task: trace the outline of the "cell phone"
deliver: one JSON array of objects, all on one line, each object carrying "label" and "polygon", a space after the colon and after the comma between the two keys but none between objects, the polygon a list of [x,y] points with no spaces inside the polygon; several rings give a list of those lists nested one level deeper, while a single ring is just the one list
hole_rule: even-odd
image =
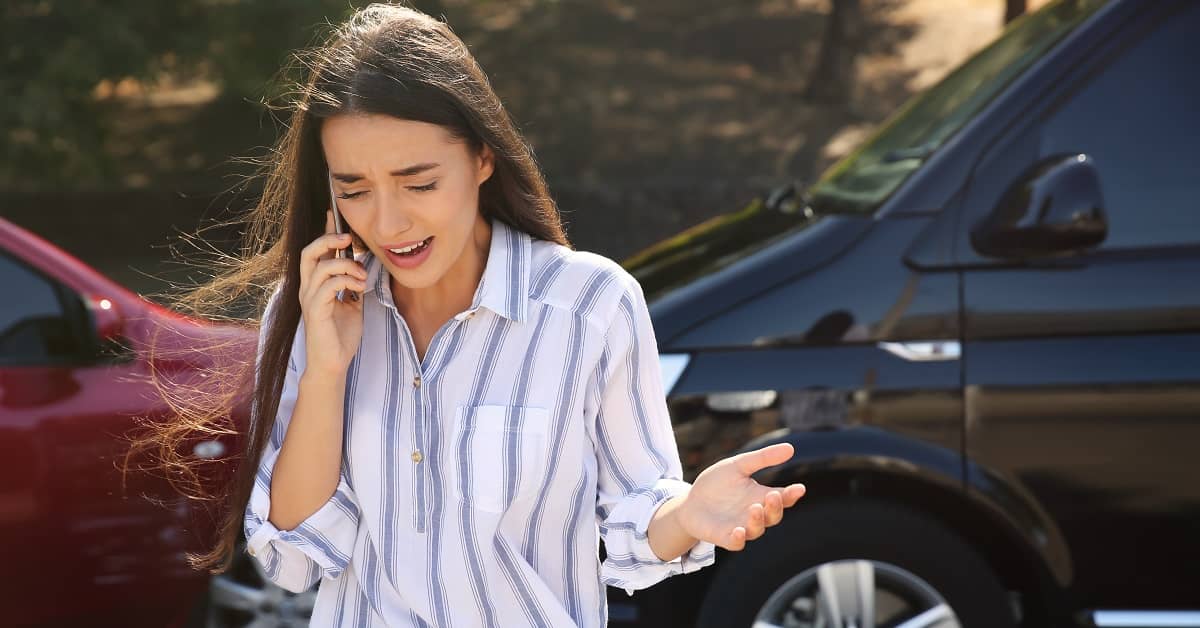
[{"label": "cell phone", "polygon": [[[329,182],[330,198],[334,221],[335,233],[340,234],[348,233],[346,226],[337,206],[337,199],[333,184],[332,174],[329,174]],[[337,294],[337,299],[341,302],[345,302],[347,295],[351,301],[357,302],[359,298],[358,294],[352,291],[345,289],[340,289]],[[335,250],[335,256],[344,259],[353,259],[352,245],[345,248],[340,248]]]}]

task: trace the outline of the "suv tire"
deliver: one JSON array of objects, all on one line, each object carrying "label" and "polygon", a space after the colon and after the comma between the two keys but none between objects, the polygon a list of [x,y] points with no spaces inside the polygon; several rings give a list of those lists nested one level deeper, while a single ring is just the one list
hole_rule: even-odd
[{"label": "suv tire", "polygon": [[[819,596],[800,593],[819,589],[818,583],[850,575],[850,581],[870,582],[872,605],[876,616],[889,612],[886,606],[896,607],[899,600],[911,601],[912,609],[897,609],[898,616],[882,616],[866,625],[893,626],[926,611],[926,617],[951,610],[955,617],[938,622],[917,622],[927,626],[966,626],[970,628],[1014,628],[1018,625],[1006,591],[988,563],[961,537],[938,520],[900,505],[874,500],[843,500],[807,505],[802,501],[786,513],[783,521],[749,544],[740,552],[723,554],[723,565],[714,576],[700,611],[699,628],[749,627],[753,625],[804,626],[819,623],[812,620],[813,614],[822,614],[823,625],[842,626],[859,625],[852,603],[843,605],[843,620],[831,623],[829,613],[819,609]],[[789,615],[782,621],[759,616],[761,610]],[[857,575],[865,575],[867,580],[854,580]]]}]

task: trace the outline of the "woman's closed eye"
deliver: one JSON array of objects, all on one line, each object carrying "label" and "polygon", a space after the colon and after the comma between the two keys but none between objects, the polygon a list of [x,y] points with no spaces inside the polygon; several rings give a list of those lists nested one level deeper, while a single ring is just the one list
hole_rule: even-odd
[{"label": "woman's closed eye", "polygon": [[[405,186],[410,190],[417,192],[427,192],[436,189],[437,185],[437,181],[434,181],[428,184],[420,186]],[[367,192],[365,191],[361,191],[359,192],[338,194],[338,199],[353,199],[358,197]]]},{"label": "woman's closed eye", "polygon": [[425,192],[435,190],[437,185],[437,181],[434,181],[422,186],[408,186],[408,189],[419,192]]}]

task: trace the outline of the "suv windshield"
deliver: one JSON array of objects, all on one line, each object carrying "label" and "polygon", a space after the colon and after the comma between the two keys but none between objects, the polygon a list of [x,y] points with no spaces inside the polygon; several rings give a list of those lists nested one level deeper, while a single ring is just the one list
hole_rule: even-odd
[{"label": "suv windshield", "polygon": [[772,204],[759,197],[740,211],[717,216],[636,253],[620,262],[642,283],[648,297],[717,270],[808,227],[823,214],[873,212],[930,155],[1015,78],[1107,0],[1059,0],[1012,23],[999,38],[931,88],[911,99],[860,147],[825,172],[819,180],[798,199]]},{"label": "suv windshield", "polygon": [[894,115],[864,144],[825,172],[807,193],[809,203],[817,213],[864,213],[876,210],[905,179],[939,147],[1015,78],[1107,0],[1059,0],[1010,24],[1000,37],[938,83],[912,99]]}]

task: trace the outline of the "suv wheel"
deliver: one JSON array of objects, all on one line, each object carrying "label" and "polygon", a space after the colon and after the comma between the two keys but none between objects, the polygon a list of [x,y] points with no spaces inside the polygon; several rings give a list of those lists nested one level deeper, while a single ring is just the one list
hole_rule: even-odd
[{"label": "suv wheel", "polygon": [[908,628],[960,628],[962,624],[946,601],[926,582],[911,572],[887,563],[865,560],[843,560],[825,563],[808,569],[790,579],[774,591],[755,616],[753,626],[757,628],[837,626],[894,626]]},{"label": "suv wheel", "polygon": [[716,572],[700,612],[700,628],[751,626],[755,628],[842,628],[871,626],[901,628],[1016,627],[1016,619],[1005,590],[985,560],[974,549],[939,521],[901,506],[871,501],[838,501],[807,506],[802,501],[785,514],[785,520],[748,545],[742,552],[724,554],[724,566]]}]

